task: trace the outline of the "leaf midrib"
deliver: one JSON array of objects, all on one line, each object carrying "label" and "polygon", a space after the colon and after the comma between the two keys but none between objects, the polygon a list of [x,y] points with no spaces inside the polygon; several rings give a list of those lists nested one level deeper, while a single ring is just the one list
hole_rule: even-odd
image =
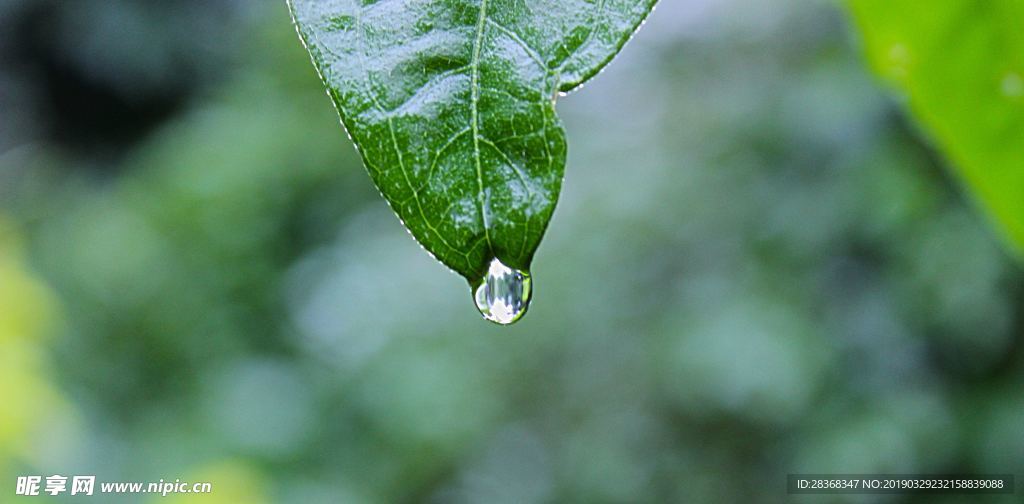
[{"label": "leaf midrib", "polygon": [[471,80],[470,84],[471,90],[471,125],[473,137],[474,158],[478,185],[478,195],[477,200],[484,232],[485,239],[487,243],[489,255],[494,255],[493,243],[490,237],[488,220],[484,205],[485,196],[483,184],[482,167],[480,157],[478,100],[479,102],[479,76],[480,54],[486,20],[486,13],[488,0],[481,0],[476,29],[476,34],[471,61]]}]

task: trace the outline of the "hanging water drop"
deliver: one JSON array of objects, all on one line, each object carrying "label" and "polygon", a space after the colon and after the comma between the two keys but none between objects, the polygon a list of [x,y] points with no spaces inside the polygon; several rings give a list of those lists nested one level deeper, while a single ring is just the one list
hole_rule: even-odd
[{"label": "hanging water drop", "polygon": [[529,272],[510,268],[496,258],[490,263],[488,270],[476,288],[474,294],[476,306],[485,319],[504,325],[513,323],[520,319],[527,310],[531,296],[531,278]]}]

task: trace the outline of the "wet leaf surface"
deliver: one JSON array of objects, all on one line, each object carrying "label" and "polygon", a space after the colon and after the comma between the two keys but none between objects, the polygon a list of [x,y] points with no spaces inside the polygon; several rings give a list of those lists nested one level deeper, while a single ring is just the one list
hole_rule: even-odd
[{"label": "wet leaf surface", "polygon": [[413,236],[437,259],[474,283],[479,282],[494,257],[512,268],[527,271],[553,212],[560,191],[566,158],[566,136],[555,110],[555,97],[580,85],[610,61],[653,8],[655,0],[444,0],[418,1],[292,0],[290,4],[299,32],[374,182]]}]

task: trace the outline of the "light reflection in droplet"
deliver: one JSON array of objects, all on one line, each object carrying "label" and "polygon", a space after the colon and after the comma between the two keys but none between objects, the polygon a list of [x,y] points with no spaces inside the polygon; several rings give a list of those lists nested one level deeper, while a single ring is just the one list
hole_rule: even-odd
[{"label": "light reflection in droplet", "polygon": [[504,325],[513,323],[520,319],[527,310],[531,296],[531,280],[530,273],[510,268],[496,258],[491,262],[487,272],[481,280],[475,290],[474,295],[476,306],[485,319]]}]

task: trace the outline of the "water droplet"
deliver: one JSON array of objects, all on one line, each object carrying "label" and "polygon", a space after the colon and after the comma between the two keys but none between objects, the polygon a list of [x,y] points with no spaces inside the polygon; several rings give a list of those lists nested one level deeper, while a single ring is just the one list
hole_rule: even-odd
[{"label": "water droplet", "polygon": [[531,296],[531,280],[530,273],[510,268],[496,258],[491,262],[487,272],[475,290],[474,295],[476,306],[485,319],[504,325],[513,323],[520,319],[527,310]]}]

